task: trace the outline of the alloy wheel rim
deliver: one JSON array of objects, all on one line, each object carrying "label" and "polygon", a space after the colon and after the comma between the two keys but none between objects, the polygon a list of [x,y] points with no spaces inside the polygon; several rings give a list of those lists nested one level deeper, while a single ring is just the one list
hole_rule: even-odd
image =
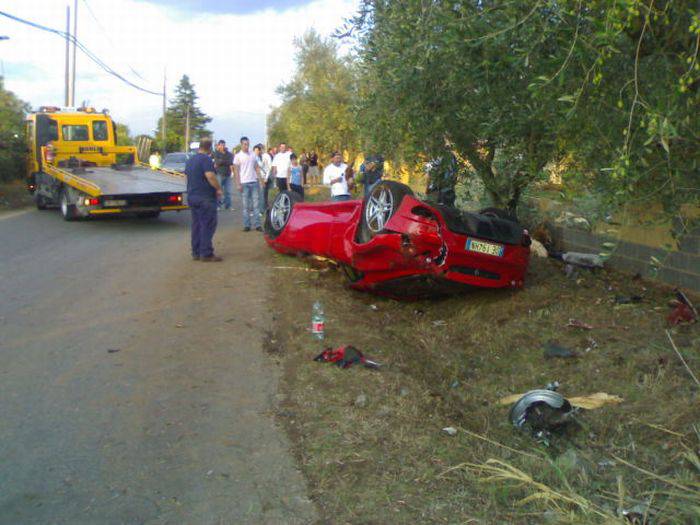
[{"label": "alloy wheel rim", "polygon": [[282,193],[279,198],[274,203],[271,210],[271,222],[275,230],[281,230],[286,225],[291,209],[291,202],[288,195]]},{"label": "alloy wheel rim", "polygon": [[370,230],[374,233],[378,233],[383,230],[393,211],[393,197],[390,191],[384,187],[379,187],[370,193],[365,212],[365,216],[366,222]]},{"label": "alloy wheel rim", "polygon": [[67,216],[68,212],[68,207],[67,198],[64,193],[61,197],[61,211],[64,216]]}]

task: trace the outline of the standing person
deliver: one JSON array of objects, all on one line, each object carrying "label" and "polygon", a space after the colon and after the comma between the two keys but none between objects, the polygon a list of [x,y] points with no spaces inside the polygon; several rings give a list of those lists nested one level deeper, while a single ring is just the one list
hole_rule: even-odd
[{"label": "standing person", "polygon": [[342,162],[342,154],[337,150],[332,157],[332,163],[325,168],[323,176],[323,185],[330,185],[331,193],[331,201],[345,201],[350,200],[350,196],[346,176],[347,165]]},{"label": "standing person", "polygon": [[307,180],[307,176],[309,167],[308,160],[308,156],[303,149],[299,159],[299,164],[301,165],[303,178],[303,185],[306,186],[308,181]]},{"label": "standing person", "polygon": [[244,231],[249,232],[254,224],[257,231],[262,231],[259,208],[260,197],[258,175],[260,169],[255,155],[249,151],[249,139],[245,136],[240,139],[241,149],[234,157],[233,164],[238,190],[242,194]]},{"label": "standing person", "polygon": [[296,155],[293,152],[290,156],[290,167],[288,170],[288,178],[290,189],[300,195],[303,201],[304,196],[303,177],[303,172],[302,167],[299,162]]},{"label": "standing person", "polygon": [[309,167],[308,170],[309,178],[312,184],[318,184],[319,178],[318,155],[312,151],[308,156],[308,163]]},{"label": "standing person", "polygon": [[277,186],[280,191],[284,191],[288,189],[287,181],[289,166],[290,168],[290,158],[291,152],[287,150],[287,144],[283,142],[279,144],[278,152],[274,157],[272,163],[272,173],[276,180]]},{"label": "standing person", "polygon": [[153,170],[157,169],[161,167],[161,158],[158,150],[154,150],[150,156],[149,159],[149,164],[150,166]]},{"label": "standing person", "polygon": [[360,168],[362,183],[364,187],[364,196],[367,197],[372,187],[381,180],[383,173],[384,159],[382,155],[370,155],[365,159]]},{"label": "standing person", "polygon": [[265,152],[262,144],[257,144],[254,148],[254,152],[259,166],[262,185],[261,197],[260,202],[261,214],[263,214],[267,209],[269,202],[269,191],[272,187],[274,183],[273,177],[271,175],[272,156],[267,152]]},{"label": "standing person", "polygon": [[232,211],[232,207],[231,188],[233,168],[233,156],[230,151],[226,148],[226,142],[223,140],[219,140],[216,146],[216,150],[213,156],[217,177],[224,193],[223,200],[219,202],[219,210],[223,209]]},{"label": "standing person", "polygon": [[185,171],[187,178],[187,195],[192,217],[192,223],[191,242],[193,259],[205,262],[220,262],[222,258],[214,255],[212,240],[217,226],[217,200],[223,196],[223,191],[217,179],[213,162],[211,158],[212,143],[211,139],[201,139],[198,152],[187,160]]}]

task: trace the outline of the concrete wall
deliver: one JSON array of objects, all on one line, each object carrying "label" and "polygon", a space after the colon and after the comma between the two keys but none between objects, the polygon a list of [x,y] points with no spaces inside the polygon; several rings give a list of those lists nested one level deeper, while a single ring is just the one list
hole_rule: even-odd
[{"label": "concrete wall", "polygon": [[[700,294],[700,226],[695,227],[679,239],[677,250],[667,250],[630,242],[565,226],[555,226],[554,231],[555,241],[566,251],[577,251],[591,253],[611,252],[600,245],[608,241],[617,245],[612,251],[612,256],[606,264],[612,268],[639,274],[685,290],[689,290]],[[651,257],[656,258],[660,263],[655,271]]]}]

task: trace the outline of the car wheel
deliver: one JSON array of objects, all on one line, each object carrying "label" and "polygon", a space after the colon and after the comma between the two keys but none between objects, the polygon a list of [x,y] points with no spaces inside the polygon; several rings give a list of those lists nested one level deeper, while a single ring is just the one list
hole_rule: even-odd
[{"label": "car wheel", "polygon": [[503,209],[492,207],[488,207],[479,211],[479,214],[491,217],[494,217],[507,220],[514,222],[519,222],[515,214]]},{"label": "car wheel", "polygon": [[364,200],[358,235],[359,242],[368,242],[376,235],[383,232],[387,223],[399,207],[403,199],[407,195],[413,195],[413,191],[407,185],[392,181],[381,181],[372,188],[368,196]]},{"label": "car wheel", "polygon": [[302,201],[301,196],[295,192],[291,191],[282,191],[276,196],[266,213],[265,224],[265,233],[271,238],[275,238],[281,234],[288,222],[292,212],[294,205]]},{"label": "car wheel", "polygon": [[70,204],[67,191],[63,189],[60,194],[59,203],[60,201],[60,208],[61,214],[64,220],[69,221],[75,221],[78,217],[77,209],[75,204]]}]

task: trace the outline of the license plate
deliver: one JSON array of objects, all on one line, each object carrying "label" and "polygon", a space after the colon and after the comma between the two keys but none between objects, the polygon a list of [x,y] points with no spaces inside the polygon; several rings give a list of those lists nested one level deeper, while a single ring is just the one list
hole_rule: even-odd
[{"label": "license plate", "polygon": [[111,207],[121,206],[125,206],[127,204],[127,200],[105,200],[104,202],[104,206]]},{"label": "license plate", "polygon": [[490,255],[495,256],[502,257],[504,250],[504,246],[500,244],[497,244],[475,239],[468,238],[466,244],[466,250]]}]

